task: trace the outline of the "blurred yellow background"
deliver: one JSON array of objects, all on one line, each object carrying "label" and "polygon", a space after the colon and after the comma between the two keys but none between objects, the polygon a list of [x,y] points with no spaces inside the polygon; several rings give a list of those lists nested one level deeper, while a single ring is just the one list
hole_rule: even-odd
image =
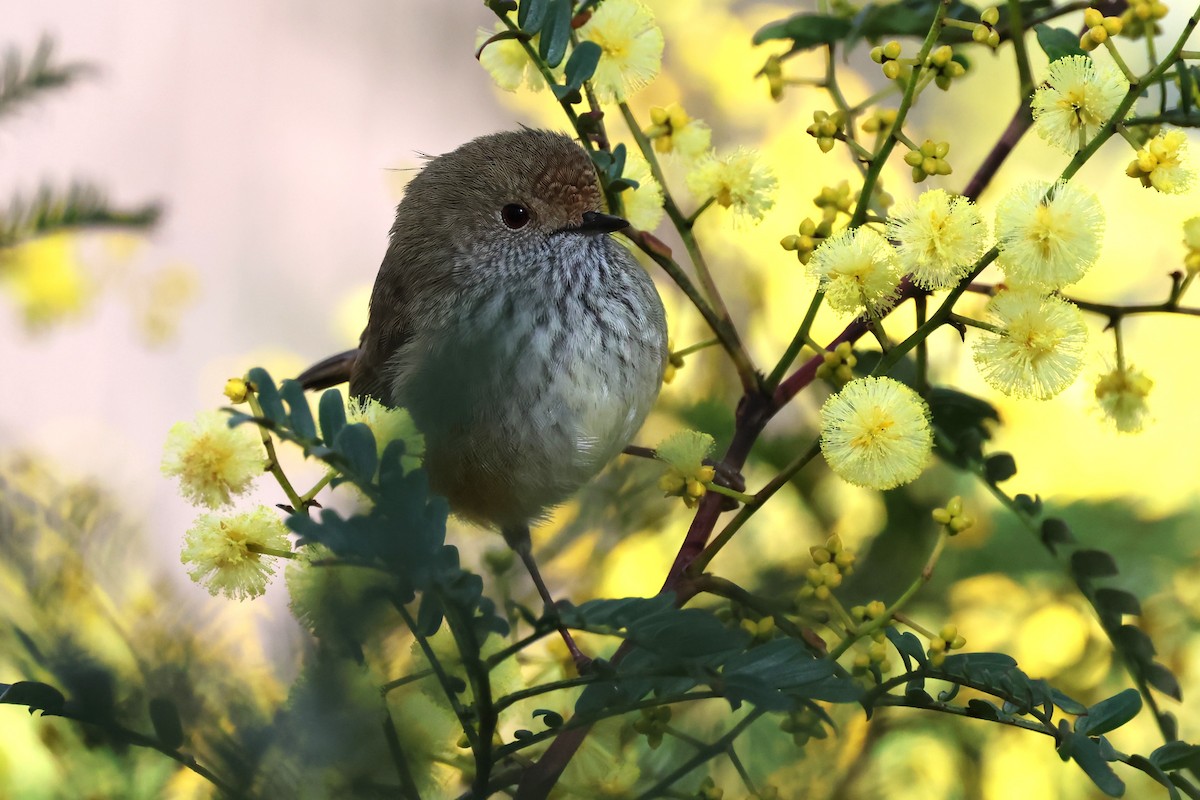
[{"label": "blurred yellow background", "polygon": [[[352,4],[293,2],[174,4],[0,0],[5,44],[29,49],[43,31],[55,37],[61,59],[95,62],[97,75],[0,123],[0,199],[41,182],[87,175],[123,203],[159,198],[167,205],[163,223],[145,240],[107,234],[55,241],[37,257],[78,270],[78,286],[48,285],[62,306],[79,310],[60,324],[30,327],[15,297],[0,287],[0,360],[6,376],[0,402],[0,452],[31,454],[65,485],[93,484],[114,499],[122,522],[109,530],[143,529],[135,552],[113,553],[109,563],[138,562],[124,586],[110,587],[122,614],[149,613],[156,590],[177,598],[195,635],[237,662],[290,679],[300,638],[286,613],[281,581],[259,603],[231,605],[187,581],[177,551],[194,513],[158,473],[162,443],[170,424],[221,404],[224,380],[258,364],[280,379],[356,341],[395,204],[421,153],[441,153],[476,135],[524,124],[564,128],[565,120],[548,94],[501,94],[472,57],[477,29],[494,21],[483,5],[374,0]],[[1151,424],[1139,435],[1118,434],[1096,409],[1093,381],[1114,363],[1111,335],[1092,317],[1091,362],[1073,388],[1049,402],[997,397],[978,377],[967,349],[947,330],[931,340],[935,380],[990,399],[1003,416],[991,447],[1015,454],[1019,472],[1004,488],[1080,509],[1081,535],[1115,551],[1132,590],[1146,601],[1146,626],[1184,686],[1183,737],[1197,738],[1190,689],[1200,688],[1196,549],[1187,522],[1195,522],[1200,428],[1191,419],[1200,378],[1193,366],[1198,322],[1156,315],[1126,322],[1125,356],[1154,380]],[[789,341],[815,286],[778,242],[809,215],[819,189],[857,175],[843,148],[823,156],[806,132],[814,111],[833,108],[820,89],[792,86],[777,104],[755,74],[773,48],[749,43],[758,26],[796,11],[790,3],[651,1],[667,40],[663,75],[631,101],[636,115],[676,101],[711,124],[719,150],[741,143],[760,149],[780,180],[775,207],[759,225],[735,225],[717,208],[704,215],[696,232],[759,366],[771,366]],[[811,744],[804,760],[762,731],[752,740],[778,764],[771,780],[787,798],[1080,798],[1093,796],[1083,775],[1034,734],[901,711],[885,713],[868,727],[855,709],[844,709],[840,736]],[[1010,652],[1030,674],[1092,699],[1123,685],[1092,612],[1029,536],[978,492],[971,501],[982,524],[942,559],[946,574],[914,615],[956,622],[972,649]],[[570,599],[655,593],[690,518],[682,506],[656,501],[652,471],[622,462],[534,536],[548,557],[550,581]],[[1069,294],[1103,302],[1154,302],[1166,297],[1169,273],[1183,265],[1182,221],[1197,212],[1196,193],[1174,198],[1145,190],[1122,173],[1132,151],[1116,137],[1079,176],[1103,201],[1109,224],[1101,263]],[[890,521],[887,500],[823,475],[812,475],[813,508],[786,493],[763,511],[713,568],[740,580],[771,570],[796,573],[811,546],[833,531],[865,551]],[[930,89],[908,120],[912,139],[950,140],[954,175],[914,187],[903,164],[884,172],[884,189],[900,201],[934,186],[960,190],[1011,115],[1018,98],[1010,50],[994,56],[973,49],[970,75],[947,94]],[[640,438],[648,445],[696,418],[695,404],[711,399],[727,420],[734,397],[719,351],[691,355]],[[18,798],[62,796],[44,788],[55,772],[19,709],[8,709],[0,758],[0,784]],[[1060,171],[1067,158],[1029,134],[979,202],[987,219],[1006,188]],[[657,273],[677,348],[707,337],[701,320]],[[838,70],[852,105],[884,84],[861,45]],[[811,435],[823,389],[800,399],[771,425],[768,438]],[[911,487],[913,497],[933,503],[974,491],[969,481],[940,469]],[[1145,753],[1161,742],[1144,718],[1114,738],[1119,749]],[[604,493],[620,488],[649,507],[634,529]],[[813,53],[787,62],[788,75],[819,77],[824,62]],[[454,533],[474,557],[499,543],[460,528]],[[826,341],[850,321],[822,311],[815,338]],[[770,463],[760,458],[746,470],[751,491],[771,477]],[[888,332],[911,330],[910,309],[902,308]],[[1131,798],[1158,791],[1128,774]],[[1130,45],[1127,59],[1136,71],[1146,62]],[[1173,38],[1180,15],[1170,15],[1164,36]],[[959,309],[977,311],[983,303],[968,297]]]}]

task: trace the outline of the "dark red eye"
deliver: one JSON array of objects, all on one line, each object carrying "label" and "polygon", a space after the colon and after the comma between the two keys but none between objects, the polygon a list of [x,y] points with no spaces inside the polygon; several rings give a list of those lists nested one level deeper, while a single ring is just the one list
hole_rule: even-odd
[{"label": "dark red eye", "polygon": [[518,204],[508,204],[501,209],[501,216],[505,225],[511,229],[515,230],[523,227],[530,221],[530,214],[527,208]]}]

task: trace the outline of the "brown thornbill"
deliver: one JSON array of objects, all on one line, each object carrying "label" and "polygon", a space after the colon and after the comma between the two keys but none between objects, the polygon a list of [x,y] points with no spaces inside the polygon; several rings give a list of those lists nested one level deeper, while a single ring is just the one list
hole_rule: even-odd
[{"label": "brown thornbill", "polygon": [[[299,376],[306,388],[322,388],[350,379],[350,393],[408,409],[426,439],[425,465],[434,491],[445,496],[457,515],[499,530],[527,567],[544,602],[553,604],[531,554],[529,527],[591,478],[631,441],[656,399],[668,354],[664,310],[652,281],[630,253],[608,235],[627,226],[625,220],[606,213],[592,160],[578,144],[562,134],[525,129],[480,137],[428,162],[409,185],[397,211],[389,245],[372,292],[369,320],[357,349],[325,360]],[[585,660],[564,630],[564,635],[578,664]]]}]

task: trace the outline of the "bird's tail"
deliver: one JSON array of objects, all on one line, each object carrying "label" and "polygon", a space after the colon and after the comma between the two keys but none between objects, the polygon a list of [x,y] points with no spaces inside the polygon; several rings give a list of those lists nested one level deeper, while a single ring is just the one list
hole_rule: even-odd
[{"label": "bird's tail", "polygon": [[319,390],[329,388],[349,381],[359,353],[359,349],[352,349],[324,359],[303,371],[297,378],[305,390]]}]

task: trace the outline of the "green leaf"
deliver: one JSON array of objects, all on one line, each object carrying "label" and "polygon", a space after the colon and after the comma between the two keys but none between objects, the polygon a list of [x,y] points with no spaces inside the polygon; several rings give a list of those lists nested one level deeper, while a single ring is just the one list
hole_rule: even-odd
[{"label": "green leaf", "polygon": [[440,628],[444,617],[443,607],[437,596],[431,593],[427,593],[422,598],[419,607],[416,621],[417,627],[414,633],[426,637],[434,636]]},{"label": "green leaf", "polygon": [[255,367],[248,371],[248,378],[258,396],[258,401],[262,409],[264,417],[277,425],[287,425],[287,416],[277,387],[270,375],[263,368]]},{"label": "green leaf", "polygon": [[669,611],[674,608],[675,597],[671,592],[649,598],[638,597],[611,599],[601,599],[588,601],[578,606],[570,606],[563,602],[559,615],[561,621],[569,627],[600,632],[616,633],[637,619]]},{"label": "green leaf", "polygon": [[577,90],[588,80],[593,76],[602,54],[602,48],[593,41],[583,41],[576,45],[566,63],[564,75],[567,86]]},{"label": "green leaf", "polygon": [[644,649],[655,654],[664,662],[673,664],[731,653],[744,647],[750,636],[740,629],[732,630],[719,621],[712,613],[699,609],[678,609],[632,621],[627,627],[627,639]]},{"label": "green leaf", "polygon": [[978,675],[993,670],[1000,671],[1016,669],[1017,661],[1006,653],[982,652],[980,653],[959,653],[946,656],[940,669],[943,672],[964,675]]},{"label": "green leaf", "polygon": [[1111,632],[1114,643],[1126,656],[1144,664],[1150,664],[1156,652],[1153,642],[1147,634],[1136,626],[1131,624],[1123,624]]},{"label": "green leaf", "polygon": [[622,143],[613,148],[612,153],[613,159],[608,171],[609,179],[615,179],[620,177],[624,169],[626,161],[627,153],[625,145]]},{"label": "green leaf", "polygon": [[1074,543],[1075,539],[1067,523],[1059,518],[1047,518],[1042,524],[1040,529],[1042,542],[1052,553],[1057,554],[1058,545]]},{"label": "green leaf", "polygon": [[1177,679],[1167,667],[1157,662],[1152,662],[1144,666],[1144,676],[1149,684],[1160,691],[1178,701],[1182,699],[1181,689]]},{"label": "green leaf", "polygon": [[373,434],[368,426],[361,423],[346,425],[338,434],[332,444],[333,448],[346,460],[348,476],[359,483],[371,483],[378,465],[378,454]]},{"label": "green leaf", "polygon": [[556,67],[561,63],[565,55],[569,40],[571,29],[571,0],[550,0],[550,5],[542,28],[539,43],[539,54],[542,58],[551,68]]},{"label": "green leaf", "polygon": [[1077,733],[1068,733],[1059,749],[1060,754],[1075,760],[1097,787],[1106,794],[1112,797],[1120,797],[1124,795],[1125,786],[1102,756],[1097,742]]},{"label": "green leaf", "polygon": [[984,471],[986,480],[993,485],[1009,479],[1015,475],[1017,471],[1015,460],[1010,453],[997,453],[987,457],[984,463]]},{"label": "green leaf", "polygon": [[1108,552],[1097,549],[1080,549],[1071,554],[1070,564],[1072,572],[1077,582],[1093,578],[1101,578],[1115,576],[1119,571],[1113,556]]},{"label": "green leaf", "polygon": [[1115,627],[1120,624],[1124,615],[1140,616],[1142,612],[1138,598],[1130,592],[1113,588],[1106,587],[1095,590],[1094,603],[1101,615],[1111,619],[1111,627]]},{"label": "green leaf", "polygon": [[1166,773],[1144,756],[1135,754],[1127,758],[1126,763],[1132,767],[1142,771],[1166,788],[1171,800],[1181,800],[1181,796]]},{"label": "green leaf", "polygon": [[[17,245],[24,241],[58,232],[92,228],[123,228],[143,231],[156,225],[162,213],[162,207],[156,203],[149,203],[137,208],[121,209],[110,206],[102,191],[96,186],[85,183],[75,183],[64,189],[43,185],[29,199],[19,194],[13,197],[6,209],[0,210],[0,249]],[[3,97],[0,95],[0,116],[3,115]]]},{"label": "green leaf", "polygon": [[280,387],[280,396],[286,403],[289,411],[288,421],[291,428],[300,438],[310,441],[317,440],[317,431],[308,402],[307,397],[301,384],[293,380],[284,380]]},{"label": "green leaf", "polygon": [[551,0],[521,0],[518,7],[517,22],[519,27],[530,34],[534,34],[539,31],[544,23]]},{"label": "green leaf", "polygon": [[532,712],[531,716],[535,718],[541,717],[547,728],[557,728],[562,726],[564,722],[562,715],[554,711],[546,709],[536,709]]},{"label": "green leaf", "polygon": [[62,712],[65,702],[65,697],[59,690],[45,683],[29,681],[20,681],[13,684],[0,684],[0,703],[27,706],[31,715],[36,710],[40,710],[45,714],[57,715]]},{"label": "green leaf", "polygon": [[340,390],[336,389],[329,389],[323,393],[320,399],[318,409],[322,439],[327,443],[332,442],[346,425],[345,406]]},{"label": "green leaf", "polygon": [[792,50],[804,50],[841,40],[850,32],[851,24],[849,20],[839,17],[809,13],[801,13],[780,21],[769,23],[758,30],[753,37],[753,44],[760,45],[767,41],[781,39],[792,39]]},{"label": "green leaf", "polygon": [[[861,37],[874,40],[883,37],[907,36],[924,37],[930,30],[937,8],[940,4],[939,0],[899,0],[899,2],[881,4],[869,3],[855,16],[851,31],[847,36],[847,45]],[[976,21],[979,12],[957,0],[951,0],[946,16],[962,20]],[[970,34],[964,30],[960,33],[948,28],[941,33],[945,40],[970,41]]]},{"label": "green leaf", "polygon": [[1015,496],[1013,500],[1017,510],[1031,518],[1036,518],[1041,514],[1043,506],[1040,496],[1032,496],[1022,493]]},{"label": "green leaf", "polygon": [[1142,699],[1137,689],[1129,688],[1088,708],[1085,715],[1079,716],[1075,724],[1076,732],[1088,736],[1095,736],[1110,732],[1132,720],[1142,709]]},{"label": "green leaf", "polygon": [[900,632],[891,627],[885,628],[885,634],[901,656],[906,671],[912,671],[913,667],[911,662],[915,661],[918,666],[925,666],[928,662],[924,647],[916,636],[909,632]]},{"label": "green leaf", "polygon": [[1051,62],[1067,57],[1078,55],[1087,56],[1085,52],[1080,46],[1080,38],[1078,34],[1069,29],[1052,27],[1044,24],[1035,25],[1036,36],[1039,44]]},{"label": "green leaf", "polygon": [[171,750],[178,750],[184,742],[184,735],[182,725],[176,705],[171,699],[159,697],[149,700],[149,714],[153,728],[161,744]]},{"label": "green leaf", "polygon": [[558,84],[554,84],[550,87],[557,100],[573,105],[582,102],[582,96],[578,88],[570,86]]},{"label": "green leaf", "polygon": [[983,444],[991,438],[991,429],[1001,420],[995,407],[985,400],[956,390],[942,387],[934,387],[926,395],[933,425],[942,435],[936,445],[938,456],[963,470],[983,459],[982,450]]},{"label": "green leaf", "polygon": [[967,702],[966,711],[969,716],[994,722],[1001,720],[1005,716],[995,704],[989,701],[977,698],[972,698]]},{"label": "green leaf", "polygon": [[1200,746],[1177,740],[1164,744],[1153,751],[1149,757],[1150,761],[1164,771],[1174,771],[1182,769],[1200,770]]},{"label": "green leaf", "polygon": [[1088,710],[1086,706],[1063,693],[1057,689],[1051,689],[1051,695],[1053,704],[1068,714],[1079,715],[1084,713]]}]

